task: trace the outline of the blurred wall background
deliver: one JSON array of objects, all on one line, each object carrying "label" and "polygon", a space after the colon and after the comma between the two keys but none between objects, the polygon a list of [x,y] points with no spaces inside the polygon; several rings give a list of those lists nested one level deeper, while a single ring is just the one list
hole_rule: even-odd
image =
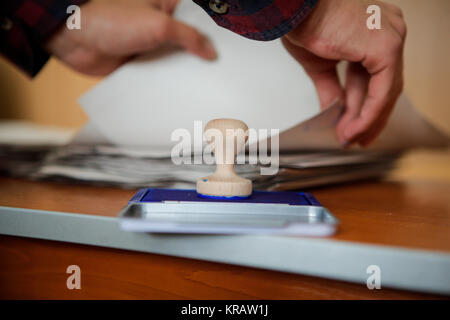
[{"label": "blurred wall background", "polygon": [[[402,8],[408,25],[408,36],[405,57],[405,91],[420,111],[437,126],[450,134],[450,69],[450,0],[387,0]],[[78,128],[88,119],[77,102],[78,97],[84,92],[95,85],[101,79],[84,76],[72,71],[53,58],[37,76],[31,80],[7,62],[4,58],[0,58],[0,118],[28,120],[41,124]]]}]

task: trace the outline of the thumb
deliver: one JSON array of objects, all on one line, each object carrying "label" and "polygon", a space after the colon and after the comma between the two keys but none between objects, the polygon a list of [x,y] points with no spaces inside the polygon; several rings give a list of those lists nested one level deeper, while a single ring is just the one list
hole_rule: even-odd
[{"label": "thumb", "polygon": [[152,9],[149,9],[144,21],[145,28],[139,28],[140,32],[137,37],[139,41],[142,45],[138,47],[139,49],[136,53],[152,50],[166,43],[174,44],[181,47],[187,51],[204,59],[213,60],[217,58],[217,52],[209,39],[195,28],[175,19],[172,17],[160,11]]},{"label": "thumb", "polygon": [[167,40],[171,41],[179,45],[189,52],[202,58],[209,60],[213,60],[217,58],[217,53],[213,45],[209,39],[194,28],[188,25],[176,20],[172,18],[169,18],[170,22],[167,27],[166,32]]},{"label": "thumb", "polygon": [[336,68],[337,61],[333,60],[329,60],[319,57],[303,48],[295,45],[285,38],[283,38],[283,44],[291,55],[302,65],[306,72],[313,82],[315,86],[319,99],[322,110],[338,99],[344,100],[344,91],[339,81]]},{"label": "thumb", "polygon": [[150,5],[168,14],[173,14],[177,5],[178,5],[179,0],[143,0],[146,2]]}]

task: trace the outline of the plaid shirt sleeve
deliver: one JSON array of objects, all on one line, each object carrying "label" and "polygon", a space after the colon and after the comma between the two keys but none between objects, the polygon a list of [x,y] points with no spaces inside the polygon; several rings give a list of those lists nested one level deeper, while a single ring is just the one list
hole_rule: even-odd
[{"label": "plaid shirt sleeve", "polygon": [[254,40],[267,41],[281,37],[293,29],[305,19],[319,0],[193,0],[207,12],[218,25],[226,28],[240,35]]},{"label": "plaid shirt sleeve", "polygon": [[70,5],[80,5],[88,0],[2,0],[0,16],[1,50],[2,55],[3,55],[31,76],[36,75],[49,58],[49,54],[42,48],[41,44],[53,34],[58,28],[68,18],[67,9]]}]

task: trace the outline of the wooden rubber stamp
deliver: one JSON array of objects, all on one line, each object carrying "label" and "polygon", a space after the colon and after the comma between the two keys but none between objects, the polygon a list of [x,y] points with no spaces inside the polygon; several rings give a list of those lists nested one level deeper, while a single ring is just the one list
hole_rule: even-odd
[{"label": "wooden rubber stamp", "polygon": [[216,169],[215,173],[208,177],[202,178],[197,181],[197,193],[202,196],[211,197],[249,197],[252,192],[252,184],[251,180],[240,177],[234,171],[235,160],[238,153],[244,150],[246,142],[248,138],[248,127],[244,122],[232,119],[216,119],[208,122],[205,128],[205,135],[215,156],[216,164]]}]

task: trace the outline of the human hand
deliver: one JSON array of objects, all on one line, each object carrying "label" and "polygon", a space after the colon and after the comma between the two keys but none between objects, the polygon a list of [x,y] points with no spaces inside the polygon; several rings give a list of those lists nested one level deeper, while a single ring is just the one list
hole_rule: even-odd
[{"label": "human hand", "polygon": [[[314,83],[323,109],[338,98],[345,102],[346,109],[336,128],[338,139],[344,147],[356,142],[365,147],[376,138],[385,126],[392,110],[403,88],[403,51],[406,34],[406,26],[400,9],[392,5],[378,1],[346,0],[320,0],[312,13],[302,24],[283,38],[283,43],[292,56],[301,64]],[[381,8],[381,30],[369,30],[366,26],[366,9],[374,3]],[[340,84],[336,70],[336,64],[341,60],[349,61],[344,89]]]},{"label": "human hand", "polygon": [[70,30],[64,25],[48,40],[44,47],[52,54],[75,70],[90,75],[107,75],[135,55],[153,50],[168,42],[180,46],[189,52],[204,59],[211,60],[215,59],[217,55],[214,48],[208,39],[192,27],[174,19],[171,15],[177,3],[177,0],[93,0],[81,6],[81,30]]}]

